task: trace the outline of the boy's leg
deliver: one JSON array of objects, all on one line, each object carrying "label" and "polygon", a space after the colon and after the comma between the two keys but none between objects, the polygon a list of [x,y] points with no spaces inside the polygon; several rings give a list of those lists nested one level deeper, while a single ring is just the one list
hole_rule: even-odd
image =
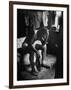
[{"label": "boy's leg", "polygon": [[40,56],[39,58],[36,54],[36,65],[39,72],[40,70],[41,65],[40,62]]},{"label": "boy's leg", "polygon": [[31,51],[29,59],[30,59],[31,69],[32,67],[32,72],[35,72],[34,63],[34,53],[35,52]]},{"label": "boy's leg", "polygon": [[[42,56],[38,57],[37,53],[36,56],[36,58],[37,56],[36,61],[37,68],[40,72],[41,68],[41,67],[43,60],[43,54],[41,54]],[[43,46],[41,45],[36,45],[37,50],[41,50],[43,53]],[[40,62],[40,57],[42,57],[41,60]]]}]

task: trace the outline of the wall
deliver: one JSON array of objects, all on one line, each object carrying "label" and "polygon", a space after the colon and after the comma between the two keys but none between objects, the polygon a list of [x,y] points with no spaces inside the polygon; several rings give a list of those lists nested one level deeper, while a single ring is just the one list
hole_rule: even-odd
[{"label": "wall", "polygon": [[[8,86],[9,74],[8,75],[9,67],[9,0],[0,0],[0,90],[8,90]],[[30,1],[28,2],[35,1],[33,2],[37,1],[35,2],[41,2],[39,1],[46,3],[59,3],[66,4],[70,4],[70,10],[71,8],[71,0],[23,0],[26,1]],[[32,88],[26,89],[24,90],[34,90],[32,89],[37,90],[42,89],[43,90],[43,89],[47,90],[47,89],[51,90],[55,89],[53,90],[58,90],[56,89],[61,90],[59,89],[64,90],[66,89],[67,90],[67,89],[70,90],[71,86],[71,77],[70,78],[70,85],[68,86],[63,86],[49,87],[36,88]],[[71,17],[70,18],[70,23],[71,21]],[[71,76],[71,72],[70,71],[70,76]],[[71,47],[71,43],[70,41],[70,45]],[[70,39],[71,37],[71,36],[70,34]],[[21,0],[16,0],[19,1]],[[71,32],[70,30],[70,32],[71,35]],[[71,60],[70,62],[71,65]],[[70,14],[71,15],[71,11]],[[71,29],[71,27],[69,28]],[[71,59],[71,57],[69,58]],[[70,49],[71,51],[71,48]],[[71,69],[71,66],[70,67]]]}]

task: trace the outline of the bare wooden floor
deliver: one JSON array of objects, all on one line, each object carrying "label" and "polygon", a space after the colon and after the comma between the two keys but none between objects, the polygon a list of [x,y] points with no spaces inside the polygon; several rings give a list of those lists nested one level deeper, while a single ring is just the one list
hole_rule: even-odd
[{"label": "bare wooden floor", "polygon": [[[48,55],[48,60],[44,60],[43,65],[44,63],[44,66],[40,68],[42,69],[38,72],[37,73],[36,75],[33,74],[27,71],[25,71],[21,72],[22,81],[23,80],[31,80],[44,79],[54,79],[55,75],[55,70],[54,66],[56,61],[56,57],[51,55]],[[51,68],[46,68],[49,66]]]}]

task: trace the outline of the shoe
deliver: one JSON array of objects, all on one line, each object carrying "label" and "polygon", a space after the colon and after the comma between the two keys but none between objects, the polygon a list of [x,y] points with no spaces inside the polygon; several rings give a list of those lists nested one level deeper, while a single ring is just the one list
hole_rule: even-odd
[{"label": "shoe", "polygon": [[31,71],[31,74],[37,76],[39,74],[37,72],[33,71]]}]

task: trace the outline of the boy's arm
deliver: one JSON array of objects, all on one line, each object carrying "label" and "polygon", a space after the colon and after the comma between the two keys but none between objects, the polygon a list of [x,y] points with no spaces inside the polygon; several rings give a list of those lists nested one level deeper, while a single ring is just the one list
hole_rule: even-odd
[{"label": "boy's arm", "polygon": [[32,44],[32,48],[34,52],[35,52],[38,57],[40,57],[40,55],[38,51],[39,50],[35,50],[37,49],[33,47],[33,46]]}]

